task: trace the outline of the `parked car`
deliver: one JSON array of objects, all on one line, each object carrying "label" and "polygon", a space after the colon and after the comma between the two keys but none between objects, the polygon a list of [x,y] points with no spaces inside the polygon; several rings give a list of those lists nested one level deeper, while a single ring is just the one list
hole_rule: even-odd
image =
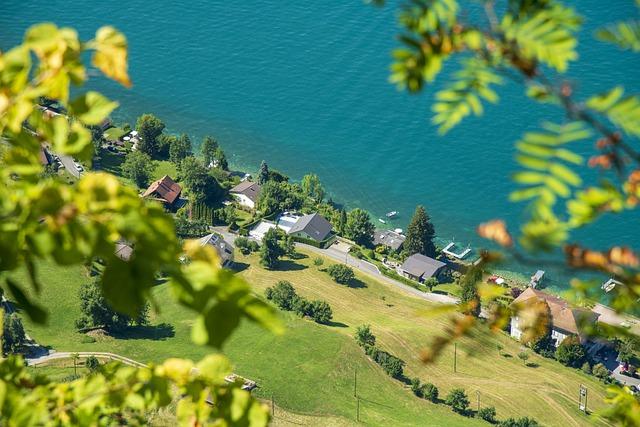
[{"label": "parked car", "polygon": [[79,172],[83,172],[84,170],[83,166],[77,162],[74,162],[74,165],[77,171]]}]

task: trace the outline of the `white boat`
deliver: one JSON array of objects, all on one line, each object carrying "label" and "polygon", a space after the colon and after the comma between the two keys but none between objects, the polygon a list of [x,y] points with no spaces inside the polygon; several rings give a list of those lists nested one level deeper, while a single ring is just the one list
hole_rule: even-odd
[{"label": "white boat", "polygon": [[398,234],[402,234],[403,233],[403,229],[401,228],[398,228],[394,229],[394,232]]},{"label": "white boat", "polygon": [[388,212],[386,215],[387,218],[395,218],[393,217],[397,216],[398,212],[396,211],[390,211],[392,212]]},{"label": "white boat", "polygon": [[386,224],[386,221],[381,218],[378,219],[381,223]]}]

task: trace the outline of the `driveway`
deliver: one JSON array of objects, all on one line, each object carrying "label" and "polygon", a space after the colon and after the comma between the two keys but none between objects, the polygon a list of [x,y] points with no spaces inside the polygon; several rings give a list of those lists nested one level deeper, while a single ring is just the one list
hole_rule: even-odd
[{"label": "driveway", "polygon": [[[413,295],[430,302],[449,304],[458,304],[457,298],[447,295],[428,292],[424,292],[393,279],[382,274],[375,265],[363,260],[354,257],[348,253],[348,246],[344,244],[333,245],[326,249],[322,249],[309,245],[301,243],[296,243],[296,246],[321,255],[329,257],[338,262],[343,263],[368,275],[372,276],[380,282],[396,287],[406,293]],[[222,235],[224,239],[232,243],[234,242],[237,235],[229,232],[226,227],[213,227],[214,231]]]},{"label": "driveway", "polygon": [[77,178],[79,178],[81,173],[76,169],[73,158],[71,156],[63,155],[59,155],[60,160],[62,164],[67,170],[70,174]]},{"label": "driveway", "polygon": [[620,373],[620,366],[619,366],[614,369],[611,375],[611,376],[625,385],[630,386],[634,385],[635,386],[640,387],[640,378],[624,375]]}]

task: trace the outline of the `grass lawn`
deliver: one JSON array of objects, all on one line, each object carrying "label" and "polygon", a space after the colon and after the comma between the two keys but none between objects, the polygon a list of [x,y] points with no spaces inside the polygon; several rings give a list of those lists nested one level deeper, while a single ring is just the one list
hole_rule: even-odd
[{"label": "grass lawn", "polygon": [[104,133],[104,137],[109,140],[113,141],[118,139],[123,136],[126,132],[122,129],[118,127],[114,127],[107,129]]},{"label": "grass lawn", "polygon": [[154,160],[155,169],[150,181],[155,181],[167,175],[173,179],[177,179],[177,172],[175,164],[169,161]]},{"label": "grass lawn", "polygon": [[[356,405],[353,395],[354,373],[357,369],[361,420],[372,425],[488,425],[483,422],[453,414],[448,407],[429,403],[414,397],[405,385],[390,378],[375,364],[368,360],[352,338],[357,325],[369,323],[382,348],[406,361],[405,375],[437,384],[442,399],[452,387],[465,387],[475,410],[476,391],[480,391],[481,406],[495,406],[500,419],[510,416],[532,416],[544,425],[581,426],[591,421],[577,409],[578,384],[585,384],[589,390],[589,409],[595,410],[603,406],[604,386],[593,378],[533,354],[528,361],[537,367],[526,367],[516,356],[521,346],[504,334],[494,335],[481,328],[458,342],[457,373],[453,372],[453,349],[448,349],[436,363],[424,366],[419,360],[419,353],[446,325],[445,319],[422,314],[432,305],[364,275],[357,274],[361,287],[350,288],[336,284],[312,262],[316,255],[295,261],[282,262],[283,271],[267,271],[257,266],[255,254],[245,258],[238,253],[236,260],[244,270],[240,273],[253,285],[259,294],[278,280],[289,280],[300,294],[308,298],[327,300],[334,311],[333,326],[322,326],[288,313],[282,313],[288,329],[284,336],[275,337],[250,324],[243,324],[223,350],[236,364],[236,372],[258,381],[257,395],[268,400],[273,396],[277,407],[275,423],[300,422],[319,425],[350,425],[354,422]],[[188,331],[192,322],[190,314],[173,303],[165,286],[158,286],[153,293],[162,306],[162,312],[152,315],[152,324],[169,323],[174,326],[174,335],[165,328],[137,329],[121,339],[103,338],[94,343],[81,343],[82,335],[74,332],[74,323],[79,314],[78,286],[85,281],[83,268],[61,268],[43,264],[39,270],[45,286],[39,300],[50,309],[49,327],[38,326],[25,321],[26,330],[40,342],[59,350],[76,351],[111,351],[142,361],[159,361],[168,357],[201,358],[209,350],[191,344]],[[496,344],[501,342],[508,357],[498,355]],[[323,269],[331,263],[326,258]],[[25,283],[24,276],[16,275]]]}]

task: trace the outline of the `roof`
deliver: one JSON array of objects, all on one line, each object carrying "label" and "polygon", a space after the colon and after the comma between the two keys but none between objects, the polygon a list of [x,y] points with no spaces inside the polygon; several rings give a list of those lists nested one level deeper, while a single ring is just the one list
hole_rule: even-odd
[{"label": "roof", "polygon": [[254,202],[257,201],[260,193],[261,187],[257,182],[244,181],[229,190],[233,194],[240,194],[244,195]]},{"label": "roof", "polygon": [[447,264],[422,254],[416,253],[406,259],[401,268],[404,271],[415,277],[432,277],[442,268]]},{"label": "roof", "polygon": [[307,234],[316,241],[323,241],[328,237],[332,230],[332,225],[323,217],[316,213],[301,216],[289,231],[289,235],[298,232],[303,232]]},{"label": "roof", "polygon": [[211,233],[199,239],[200,245],[204,246],[208,244],[213,246],[221,260],[221,264],[225,265],[225,261],[232,260],[233,256],[233,246],[224,240],[223,237],[216,233]]},{"label": "roof", "polygon": [[47,149],[43,146],[41,146],[40,149],[39,156],[39,160],[41,164],[41,165],[45,166],[51,164],[51,158]]},{"label": "roof", "polygon": [[527,301],[537,300],[546,302],[549,307],[552,319],[552,325],[554,329],[560,329],[573,334],[580,334],[582,326],[588,323],[595,323],[599,314],[586,309],[571,307],[568,302],[558,297],[529,287],[524,291],[514,300],[512,304],[527,304]]},{"label": "roof", "polygon": [[389,247],[396,252],[403,244],[407,237],[391,230],[381,230],[379,229],[374,231],[373,242],[375,246],[382,245]]},{"label": "roof", "polygon": [[154,194],[157,194],[161,200],[165,201],[171,204],[178,198],[181,192],[181,188],[180,185],[173,181],[169,176],[165,175],[164,177],[152,183],[148,188],[143,195],[143,197],[148,197]]},{"label": "roof", "polygon": [[119,240],[115,246],[115,255],[119,258],[124,261],[129,261],[132,255],[133,251],[131,244],[124,240]]}]

